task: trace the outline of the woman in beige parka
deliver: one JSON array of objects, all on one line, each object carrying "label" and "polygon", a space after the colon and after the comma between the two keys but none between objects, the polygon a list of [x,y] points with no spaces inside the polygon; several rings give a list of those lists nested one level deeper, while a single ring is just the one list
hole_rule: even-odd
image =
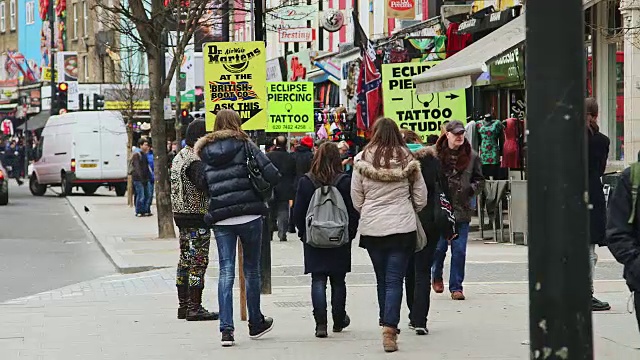
[{"label": "woman in beige parka", "polygon": [[371,142],[355,158],[351,192],[354,208],[361,214],[358,230],[360,234],[360,246],[368,251],[376,274],[379,309],[379,322],[383,329],[383,347],[386,352],[397,351],[397,330],[400,319],[400,311],[403,293],[403,281],[409,259],[416,247],[417,227],[416,213],[427,205],[427,189],[418,164],[407,147],[395,122],[387,118],[380,118],[373,125]]}]

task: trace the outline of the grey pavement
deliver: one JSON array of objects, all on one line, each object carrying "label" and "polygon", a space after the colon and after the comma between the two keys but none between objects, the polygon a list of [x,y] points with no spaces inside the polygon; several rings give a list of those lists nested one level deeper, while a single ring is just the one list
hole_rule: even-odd
[{"label": "grey pavement", "polygon": [[92,237],[68,205],[66,200],[49,191],[45,197],[37,198],[31,195],[26,184],[20,188],[12,181],[10,185],[10,205],[0,207],[0,301],[11,299],[57,288],[114,273],[115,269],[104,256]]},{"label": "grey pavement", "polygon": [[[470,241],[465,286],[466,301],[454,302],[446,294],[432,295],[432,309],[429,320],[430,335],[418,338],[406,328],[407,311],[403,308],[399,352],[390,356],[382,352],[380,330],[377,324],[377,309],[374,274],[365,250],[353,248],[353,273],[348,275],[348,310],[353,324],[343,333],[330,335],[328,339],[314,339],[309,288],[310,278],[302,272],[302,251],[300,241],[272,242],[273,294],[262,296],[263,313],[276,319],[275,329],[261,340],[249,340],[246,324],[239,320],[237,285],[235,291],[236,348],[224,349],[219,346],[218,322],[190,323],[176,319],[175,266],[177,259],[177,244],[164,241],[159,245],[154,241],[155,219],[135,219],[121,197],[69,197],[70,203],[77,207],[88,206],[91,212],[82,217],[93,233],[139,240],[134,248],[130,243],[128,250],[121,246],[118,251],[130,259],[148,258],[148,264],[166,264],[165,268],[132,274],[113,274],[0,303],[0,359],[155,359],[243,359],[248,356],[261,359],[386,359],[390,357],[401,359],[425,358],[430,359],[529,359],[528,323],[527,247]],[[621,270],[606,249],[601,248],[595,286],[598,297],[611,303],[613,311],[593,314],[596,359],[640,359],[640,336],[633,314],[628,313],[629,293],[621,279]],[[212,247],[205,294],[205,307],[216,310],[217,259]]]}]

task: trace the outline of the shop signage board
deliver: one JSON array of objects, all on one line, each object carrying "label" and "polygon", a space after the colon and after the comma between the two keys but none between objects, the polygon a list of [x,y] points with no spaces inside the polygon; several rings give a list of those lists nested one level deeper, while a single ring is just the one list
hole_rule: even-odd
[{"label": "shop signage board", "polygon": [[279,42],[283,43],[311,42],[315,40],[315,29],[311,28],[292,28],[288,29],[279,29]]},{"label": "shop signage board", "polygon": [[493,84],[516,83],[524,84],[525,75],[524,66],[524,53],[519,49],[517,48],[506,54],[489,65],[490,79],[490,83]]},{"label": "shop signage board", "polygon": [[415,0],[385,0],[386,4],[385,9],[387,18],[392,18],[406,20],[414,20],[416,16]]},{"label": "shop signage board", "polygon": [[401,128],[415,131],[424,139],[429,135],[439,135],[443,124],[453,120],[466,121],[466,97],[464,89],[430,94],[418,94],[412,77],[418,75],[437,64],[439,62],[423,62],[419,63],[399,63],[382,65],[383,95],[385,116],[395,120]]},{"label": "shop signage board", "polygon": [[266,130],[267,117],[266,106],[266,54],[264,42],[216,42],[203,44],[205,88],[206,129],[212,132],[217,112],[223,109],[231,109],[237,111],[242,119],[242,129],[247,130]]},{"label": "shop signage board", "polygon": [[317,5],[291,5],[287,6],[283,6],[277,7],[267,12],[266,17],[266,21],[267,29],[271,31],[277,31],[282,29],[306,27],[309,21],[313,22],[317,21],[318,13]]},{"label": "shop signage board", "polygon": [[[192,43],[185,47],[182,60],[180,63],[180,73],[177,79],[174,71],[171,77],[171,82],[169,90],[171,102],[175,102],[176,99],[177,89],[176,85],[178,85],[181,92],[181,102],[195,102],[195,47]],[[169,71],[174,55],[175,48],[165,53],[165,71]]]},{"label": "shop signage board", "polygon": [[67,106],[67,110],[79,110],[79,99],[78,76],[78,57],[77,52],[56,52],[56,70],[58,82],[67,82],[69,86],[68,88],[67,97],[68,101]]},{"label": "shop signage board", "polygon": [[267,132],[314,132],[314,117],[313,82],[274,82],[268,84],[268,113]]}]

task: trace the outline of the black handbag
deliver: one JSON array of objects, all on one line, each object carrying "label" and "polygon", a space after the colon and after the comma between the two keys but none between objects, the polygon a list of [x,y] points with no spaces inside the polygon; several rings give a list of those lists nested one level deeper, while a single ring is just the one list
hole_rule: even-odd
[{"label": "black handbag", "polygon": [[259,166],[257,160],[254,155],[249,144],[249,141],[245,141],[244,148],[246,159],[246,164],[250,181],[254,190],[263,201],[268,201],[272,198],[273,190],[271,185],[263,176],[262,171]]},{"label": "black handbag", "polygon": [[458,237],[456,225],[456,221],[452,204],[451,203],[444,192],[440,183],[440,179],[438,177],[435,183],[436,203],[434,209],[434,222],[442,237],[448,240],[452,240]]}]

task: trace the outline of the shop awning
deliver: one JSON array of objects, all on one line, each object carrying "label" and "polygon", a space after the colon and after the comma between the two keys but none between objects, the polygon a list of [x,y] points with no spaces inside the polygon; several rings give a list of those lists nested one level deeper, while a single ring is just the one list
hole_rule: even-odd
[{"label": "shop awning", "polygon": [[[523,14],[447,59],[421,74],[413,77],[417,94],[427,94],[455,90],[472,86],[479,76],[488,70],[488,64],[505,53],[523,44],[526,37],[526,16]],[[584,8],[591,6],[601,0],[583,0]]]},{"label": "shop awning", "polygon": [[44,111],[37,114],[33,116],[29,117],[27,121],[18,127],[19,130],[26,131],[24,129],[33,130],[39,129],[44,127],[50,115],[48,111]]}]

